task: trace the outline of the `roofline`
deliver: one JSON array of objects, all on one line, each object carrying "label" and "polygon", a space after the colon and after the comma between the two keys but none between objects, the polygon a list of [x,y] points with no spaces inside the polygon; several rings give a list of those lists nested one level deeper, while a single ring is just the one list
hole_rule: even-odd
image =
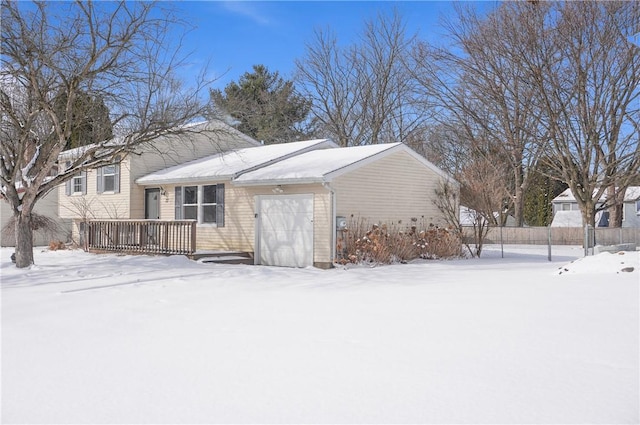
[{"label": "roofline", "polygon": [[[200,183],[209,181],[228,180],[232,180],[246,173],[257,170],[301,154],[316,150],[321,146],[326,144],[328,148],[335,148],[339,146],[329,139],[316,139],[316,142],[306,147],[283,155],[275,158],[264,163],[261,163],[240,171],[233,174],[228,174],[203,177],[197,177],[161,178],[151,179],[148,181],[139,181],[147,176],[143,176],[135,180],[135,183],[144,186],[163,184],[196,183]],[[219,153],[205,157],[195,159],[184,164],[178,164],[168,168],[178,167],[183,166],[191,162],[206,160],[209,158],[218,157],[222,158],[226,155],[247,149],[257,148],[266,145],[261,145],[253,147],[236,149]],[[307,141],[298,141],[302,143]]]},{"label": "roofline", "polygon": [[436,166],[421,155],[416,152],[405,144],[397,141],[393,146],[378,152],[347,165],[325,174],[325,180],[328,182],[335,178],[359,168],[377,160],[381,157],[383,157],[402,150],[444,179],[449,182],[453,182],[457,187],[459,184],[453,177]]},{"label": "roofline", "polygon": [[331,139],[320,139],[315,143],[302,149],[294,151],[279,157],[275,158],[264,163],[258,164],[246,169],[236,173],[232,176],[232,180],[233,179],[237,178],[244,174],[263,168],[267,167],[274,164],[285,160],[308,152],[317,150],[318,147],[324,144],[328,144],[328,148],[335,148],[339,147],[336,143],[330,140]]},{"label": "roofline", "polygon": [[246,186],[261,186],[276,185],[299,184],[329,183],[335,178],[369,164],[374,162],[381,158],[396,152],[402,151],[405,152],[441,177],[447,181],[452,183],[459,187],[460,184],[451,176],[436,166],[403,143],[397,142],[387,148],[354,162],[327,173],[319,178],[313,178],[307,177],[303,178],[269,179],[261,179],[247,180],[239,182],[235,180],[236,175],[232,180],[232,184],[239,187]]},{"label": "roofline", "polygon": [[234,176],[226,174],[226,175],[199,177],[194,178],[192,177],[185,177],[169,179],[155,179],[148,181],[142,181],[136,180],[135,183],[141,186],[167,185],[187,183],[202,183],[219,181],[224,180],[231,180]]},{"label": "roofline", "polygon": [[283,178],[281,179],[261,179],[242,181],[239,182],[234,180],[231,181],[231,184],[237,187],[264,186],[290,185],[307,184],[322,184],[328,182],[322,178]]}]

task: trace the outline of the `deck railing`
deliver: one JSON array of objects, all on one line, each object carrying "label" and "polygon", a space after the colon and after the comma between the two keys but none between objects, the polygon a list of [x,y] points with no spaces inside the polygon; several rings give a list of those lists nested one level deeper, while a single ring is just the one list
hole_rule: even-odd
[{"label": "deck railing", "polygon": [[191,255],[196,251],[196,221],[192,220],[165,221],[155,220],[93,220],[88,223],[87,232],[88,250],[103,251],[128,252],[150,254],[178,254]]}]

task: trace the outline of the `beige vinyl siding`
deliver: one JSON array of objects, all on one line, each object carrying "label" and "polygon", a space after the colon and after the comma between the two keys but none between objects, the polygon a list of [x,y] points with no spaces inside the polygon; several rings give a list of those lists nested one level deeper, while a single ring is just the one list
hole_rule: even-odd
[{"label": "beige vinyl siding", "polygon": [[351,218],[368,220],[371,224],[379,222],[411,223],[412,217],[425,224],[445,224],[442,216],[433,202],[441,177],[405,152],[397,152],[374,162],[363,166],[334,179],[330,185],[336,190],[336,200],[337,216],[345,216],[349,222]]},{"label": "beige vinyl siding", "polygon": [[[252,187],[235,187],[228,181],[225,182],[211,182],[207,184],[225,183],[225,227],[217,227],[210,225],[197,225],[197,250],[214,250],[254,252],[255,234],[255,196],[260,195],[274,195],[272,186]],[[320,185],[298,185],[294,186],[283,186],[283,195],[300,194],[314,194],[314,263],[330,262],[331,254],[331,202],[330,193]],[[161,220],[173,220],[175,216],[175,186],[166,186],[166,195],[161,197]]]},{"label": "beige vinyl siding", "polygon": [[87,191],[86,195],[76,194],[66,195],[65,190],[65,184],[58,186],[59,214],[61,218],[74,219],[126,219],[133,218],[130,216],[131,182],[131,167],[129,157],[125,157],[120,163],[120,193],[115,193],[111,192],[97,193],[97,169],[88,170],[86,186]]},{"label": "beige vinyl siding", "polygon": [[[140,145],[138,153],[127,155],[121,163],[120,194],[97,194],[96,188],[97,171],[92,169],[87,172],[87,194],[83,196],[78,194],[69,196],[65,195],[65,184],[60,185],[58,191],[60,202],[60,217],[80,219],[85,215],[89,218],[100,219],[144,219],[144,196],[145,188],[134,183],[136,179],[152,172],[231,149],[252,147],[256,144],[240,133],[229,134],[222,131],[213,137],[202,134],[188,134],[156,140],[152,144]],[[216,137],[225,138],[225,140],[217,140]],[[89,211],[81,212],[88,207]]]}]

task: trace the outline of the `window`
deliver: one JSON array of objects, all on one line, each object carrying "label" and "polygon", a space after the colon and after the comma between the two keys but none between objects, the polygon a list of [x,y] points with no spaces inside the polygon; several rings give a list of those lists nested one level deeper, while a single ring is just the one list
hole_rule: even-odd
[{"label": "window", "polygon": [[640,215],[640,200],[637,200],[635,205],[636,207],[636,214],[639,215]]},{"label": "window", "polygon": [[79,193],[83,192],[83,186],[84,180],[82,175],[77,175],[72,178],[72,186],[73,190],[72,193]]},{"label": "window", "polygon": [[184,193],[183,216],[184,219],[193,219],[198,220],[198,213],[197,215],[198,208],[198,186],[189,186],[184,188]]},{"label": "window", "polygon": [[[66,182],[65,187],[65,192],[67,196],[75,194],[82,194],[82,195],[86,194],[86,171],[83,171],[78,174],[74,176]],[[69,168],[71,164],[70,162],[66,162],[66,167]]]},{"label": "window", "polygon": [[216,223],[216,185],[206,185],[202,187],[203,194],[202,201],[202,222],[207,223]]},{"label": "window", "polygon": [[561,205],[562,211],[570,211],[571,209],[571,204],[569,203],[562,203]]},{"label": "window", "polygon": [[214,224],[220,227],[224,226],[224,184],[219,184],[215,185],[185,186],[175,188],[175,219],[194,219],[200,224]]},{"label": "window", "polygon": [[111,192],[112,193],[119,193],[120,189],[120,166],[119,164],[120,158],[119,156],[115,158],[115,163],[107,165],[97,169],[97,180],[96,189],[97,193]]}]

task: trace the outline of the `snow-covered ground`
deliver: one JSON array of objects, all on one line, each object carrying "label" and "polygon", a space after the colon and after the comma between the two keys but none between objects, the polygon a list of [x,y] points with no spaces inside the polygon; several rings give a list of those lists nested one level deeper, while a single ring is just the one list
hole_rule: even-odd
[{"label": "snow-covered ground", "polygon": [[0,249],[2,290],[2,423],[548,423],[639,423],[639,253],[605,254],[584,258],[579,247],[554,247],[553,262],[547,262],[546,247],[509,247],[503,260],[498,247],[489,247],[483,259],[421,262],[404,265],[323,270],[201,264],[179,257],[95,255],[77,251],[36,251],[36,265],[28,270],[17,270],[9,263],[10,249]]}]

